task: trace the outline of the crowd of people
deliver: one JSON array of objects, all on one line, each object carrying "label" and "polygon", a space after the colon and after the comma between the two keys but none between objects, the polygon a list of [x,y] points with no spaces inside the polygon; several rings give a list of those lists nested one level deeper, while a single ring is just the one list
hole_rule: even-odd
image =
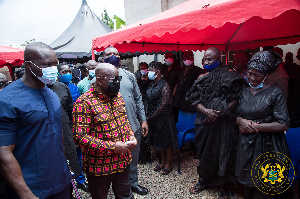
[{"label": "crowd of people", "polygon": [[[294,64],[291,53],[287,53],[284,64],[282,50],[278,48],[257,52],[253,56],[243,53],[235,53],[232,67],[222,63],[220,50],[213,46],[206,50],[202,61],[204,69],[194,65],[194,55],[192,51],[183,51],[181,67],[177,55],[169,52],[164,55],[164,63],[153,61],[151,63],[141,62],[138,70],[134,74],[121,67],[121,59],[117,49],[111,46],[105,49],[102,57],[98,61],[92,60],[73,69],[66,63],[59,64],[54,50],[46,44],[39,42],[32,42],[26,46],[24,53],[24,69],[16,72],[17,80],[9,84],[5,75],[0,74],[0,165],[1,177],[5,184],[0,186],[5,198],[39,198],[64,199],[73,198],[71,190],[79,188],[90,193],[93,199],[106,198],[111,185],[116,198],[134,198],[133,192],[142,195],[148,194],[151,190],[138,182],[138,163],[145,163],[151,161],[151,146],[160,153],[160,160],[153,170],[167,176],[172,170],[172,159],[174,150],[178,147],[176,126],[179,110],[198,114],[195,120],[195,143],[199,160],[197,171],[199,178],[198,183],[188,189],[191,194],[197,194],[211,186],[243,184],[245,192],[244,198],[288,198],[287,192],[276,195],[261,192],[254,184],[251,175],[252,166],[260,155],[270,152],[278,152],[290,158],[288,145],[284,133],[291,127],[300,127],[299,93],[297,89],[299,85],[300,67]],[[300,49],[296,57],[300,60]],[[71,183],[76,179],[76,187]]]}]

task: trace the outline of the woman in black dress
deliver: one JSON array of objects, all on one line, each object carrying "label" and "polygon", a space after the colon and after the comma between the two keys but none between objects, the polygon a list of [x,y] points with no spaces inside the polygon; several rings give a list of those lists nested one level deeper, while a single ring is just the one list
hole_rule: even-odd
[{"label": "woman in black dress", "polygon": [[[269,192],[263,187],[262,180],[257,185],[252,175],[256,175],[253,165],[254,165],[257,158],[262,158],[262,162],[267,160],[263,154],[270,153],[274,154],[279,152],[283,155],[289,156],[288,146],[283,132],[289,129],[289,116],[284,97],[279,89],[274,85],[270,85],[264,81],[267,75],[275,71],[275,70],[282,61],[281,57],[276,53],[272,51],[263,51],[257,53],[249,60],[247,76],[250,87],[244,89],[241,96],[240,95],[238,112],[239,116],[236,121],[239,126],[239,133],[238,148],[236,164],[236,173],[239,182],[245,186],[245,198],[276,198],[276,196],[271,196]],[[260,169],[267,168],[265,167],[260,167]],[[278,198],[283,197],[277,195]],[[269,184],[274,187],[275,185]]]},{"label": "woman in black dress", "polygon": [[175,124],[173,116],[171,113],[172,107],[172,93],[169,84],[163,79],[163,75],[166,70],[166,66],[158,62],[150,62],[148,72],[149,79],[155,80],[150,85],[147,90],[146,95],[146,104],[145,108],[149,131],[146,141],[147,145],[152,145],[156,150],[160,151],[161,159],[161,163],[154,168],[155,171],[159,171],[162,170],[162,174],[165,175],[169,174],[172,169],[171,164],[173,149],[175,149],[177,145],[177,133]]}]

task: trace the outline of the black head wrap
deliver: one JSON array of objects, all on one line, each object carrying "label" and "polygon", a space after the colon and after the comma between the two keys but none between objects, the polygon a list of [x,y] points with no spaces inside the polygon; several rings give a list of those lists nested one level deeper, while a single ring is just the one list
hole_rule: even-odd
[{"label": "black head wrap", "polygon": [[269,50],[271,51],[264,51],[258,52],[252,56],[252,57],[248,62],[247,67],[248,69],[252,68],[257,70],[261,72],[265,75],[272,73],[277,69],[279,65],[282,61],[282,59],[279,54],[276,53],[276,52]]}]

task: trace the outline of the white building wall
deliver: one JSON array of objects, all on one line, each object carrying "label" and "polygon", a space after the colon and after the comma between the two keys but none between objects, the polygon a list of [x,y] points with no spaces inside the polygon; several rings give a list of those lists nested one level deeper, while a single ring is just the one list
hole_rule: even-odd
[{"label": "white building wall", "polygon": [[129,25],[142,20],[150,17],[160,13],[162,12],[161,5],[161,0],[124,0],[125,14],[126,21],[126,25]]}]

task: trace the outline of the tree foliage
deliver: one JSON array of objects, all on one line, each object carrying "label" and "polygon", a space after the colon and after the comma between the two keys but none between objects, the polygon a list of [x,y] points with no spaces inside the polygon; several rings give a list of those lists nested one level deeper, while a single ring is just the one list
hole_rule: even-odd
[{"label": "tree foliage", "polygon": [[114,16],[112,20],[110,17],[109,17],[107,12],[105,8],[103,12],[101,15],[100,19],[107,25],[112,29],[114,29],[115,25],[113,19],[115,19],[116,23],[116,29],[118,29],[126,25],[125,21],[123,20],[119,17],[115,15]]}]

